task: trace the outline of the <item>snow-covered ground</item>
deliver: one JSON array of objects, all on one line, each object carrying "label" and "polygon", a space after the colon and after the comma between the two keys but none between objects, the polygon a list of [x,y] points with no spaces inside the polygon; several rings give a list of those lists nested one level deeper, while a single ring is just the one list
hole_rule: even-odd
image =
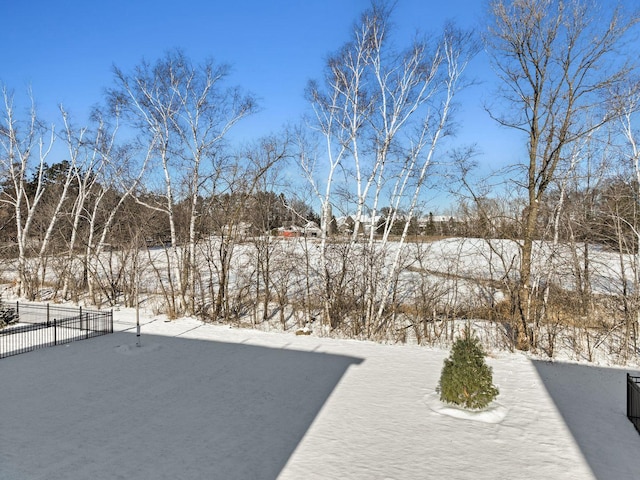
[{"label": "snow-covered ground", "polygon": [[136,346],[135,313],[123,310],[115,312],[116,334],[0,359],[0,480],[199,479],[396,479],[640,479],[640,437],[625,415],[625,370],[566,363],[546,363],[521,354],[495,353],[488,358],[501,394],[491,412],[478,416],[443,408],[433,395],[447,351],[424,347],[381,345],[365,342],[234,329],[189,319],[166,322],[162,317],[142,317],[141,347]]}]

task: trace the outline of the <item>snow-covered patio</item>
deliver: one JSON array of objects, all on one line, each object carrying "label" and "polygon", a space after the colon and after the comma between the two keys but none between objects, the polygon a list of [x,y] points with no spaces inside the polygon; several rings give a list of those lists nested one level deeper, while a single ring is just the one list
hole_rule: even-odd
[{"label": "snow-covered patio", "polygon": [[504,419],[455,418],[435,411],[431,400],[447,351],[411,346],[386,346],[372,343],[233,329],[188,319],[166,322],[159,318],[142,318],[142,347],[137,347],[133,311],[115,313],[117,334],[42,350],[0,360],[0,480],[173,479],[461,479],[634,479],[640,477],[640,437],[625,416],[625,370],[531,360],[524,355],[500,353],[488,359],[501,393],[498,399]]}]

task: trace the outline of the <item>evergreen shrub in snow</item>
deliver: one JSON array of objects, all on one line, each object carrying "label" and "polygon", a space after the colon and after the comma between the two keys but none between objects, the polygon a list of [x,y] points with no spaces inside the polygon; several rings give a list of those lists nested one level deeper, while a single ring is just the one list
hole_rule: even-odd
[{"label": "evergreen shrub in snow", "polygon": [[0,329],[12,323],[17,322],[17,315],[15,309],[4,304],[0,296]]},{"label": "evergreen shrub in snow", "polygon": [[485,354],[477,338],[472,335],[469,327],[466,327],[462,337],[457,339],[453,346],[449,358],[445,359],[438,388],[440,395],[440,401],[461,406],[468,409],[477,410],[485,408],[496,398],[499,393],[498,389],[493,385],[492,368],[485,363]]}]

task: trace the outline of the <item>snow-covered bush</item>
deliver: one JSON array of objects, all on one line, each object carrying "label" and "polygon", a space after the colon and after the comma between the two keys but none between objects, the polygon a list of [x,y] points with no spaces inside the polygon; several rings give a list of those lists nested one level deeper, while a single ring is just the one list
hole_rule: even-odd
[{"label": "snow-covered bush", "polygon": [[463,406],[464,408],[476,410],[485,408],[498,396],[499,390],[493,385],[492,368],[485,363],[485,354],[478,339],[472,335],[470,327],[466,327],[463,336],[457,339],[452,348],[450,356],[445,359],[438,388],[440,395],[440,400],[447,403]]}]

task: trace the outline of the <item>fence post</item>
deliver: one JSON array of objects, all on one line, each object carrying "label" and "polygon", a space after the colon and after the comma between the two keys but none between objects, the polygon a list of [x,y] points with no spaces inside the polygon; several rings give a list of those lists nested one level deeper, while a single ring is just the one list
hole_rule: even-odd
[{"label": "fence post", "polygon": [[57,345],[57,331],[56,320],[55,317],[53,321],[54,337],[54,345]]},{"label": "fence post", "polygon": [[626,387],[627,401],[627,405],[626,412],[627,418],[631,420],[631,389],[630,385],[631,379],[630,380],[630,375],[627,371],[626,378]]},{"label": "fence post", "polygon": [[46,313],[47,323],[49,323],[50,315],[50,305],[48,302],[46,305]]},{"label": "fence post", "polygon": [[640,377],[631,375],[627,372],[627,418],[632,422],[639,434],[640,432]]}]

